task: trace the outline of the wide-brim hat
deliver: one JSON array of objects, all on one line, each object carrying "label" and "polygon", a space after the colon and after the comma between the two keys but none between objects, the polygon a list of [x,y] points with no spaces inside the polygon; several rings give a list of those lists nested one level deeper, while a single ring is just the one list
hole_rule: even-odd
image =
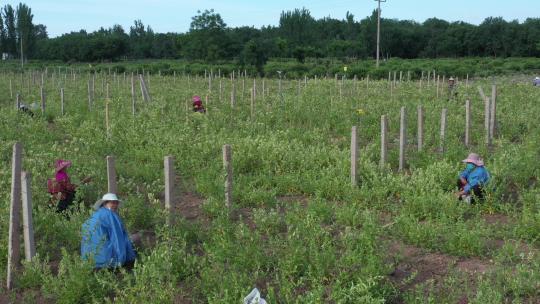
[{"label": "wide-brim hat", "polygon": [[97,201],[96,202],[93,207],[95,211],[102,207],[103,204],[108,201],[118,201],[120,205],[122,202],[122,201],[118,199],[117,195],[113,193],[106,193],[102,198]]},{"label": "wide-brim hat", "polygon": [[57,159],[55,163],[55,168],[56,172],[58,172],[62,170],[71,166],[72,162],[68,160]]},{"label": "wide-brim hat", "polygon": [[474,153],[470,153],[466,159],[462,160],[463,163],[471,163],[477,166],[484,166],[484,162],[483,161],[478,154]]},{"label": "wide-brim hat", "polygon": [[451,78],[450,76],[449,81],[454,81],[455,80],[452,76]]}]

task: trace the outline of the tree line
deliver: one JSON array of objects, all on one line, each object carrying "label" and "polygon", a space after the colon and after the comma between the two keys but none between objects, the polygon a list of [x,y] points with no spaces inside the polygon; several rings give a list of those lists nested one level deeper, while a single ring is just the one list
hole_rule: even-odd
[{"label": "tree line", "polygon": [[[307,58],[365,59],[375,57],[377,22],[377,11],[358,21],[350,12],[342,19],[327,18],[315,19],[306,8],[282,12],[277,26],[265,26],[259,29],[252,27],[228,27],[220,15],[213,10],[200,11],[192,19],[189,31],[185,33],[157,33],[137,19],[127,32],[119,25],[90,32],[83,30],[64,34],[54,38],[48,38],[45,25],[33,25],[31,9],[22,3],[15,10],[8,4],[3,8],[0,20],[0,50],[16,58],[20,55],[20,40],[24,56],[33,59],[91,62],[130,59],[183,59],[216,62],[226,60],[236,60],[242,64],[255,66],[260,71],[269,58],[295,58],[301,63]],[[487,17],[479,26],[463,22],[448,22],[434,17],[421,23],[409,20],[381,19],[381,54],[383,58],[396,57],[408,59],[413,58],[451,58],[475,56],[480,57],[540,57],[540,18],[529,18],[521,23],[516,20],[507,21],[500,17]]]}]

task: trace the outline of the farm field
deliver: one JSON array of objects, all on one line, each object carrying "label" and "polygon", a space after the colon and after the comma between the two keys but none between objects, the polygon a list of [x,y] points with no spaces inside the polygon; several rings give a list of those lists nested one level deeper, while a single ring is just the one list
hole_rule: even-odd
[{"label": "farm field", "polygon": [[[37,255],[31,262],[24,262],[16,274],[14,290],[6,291],[5,276],[0,276],[0,302],[26,303],[238,303],[256,286],[268,303],[540,303],[540,192],[538,185],[540,170],[540,89],[531,85],[532,76],[503,76],[458,80],[457,99],[448,101],[442,74],[439,89],[432,79],[408,80],[382,80],[327,78],[272,79],[216,77],[147,74],[145,78],[152,101],[143,102],[138,77],[134,79],[136,100],[133,108],[131,74],[82,74],[70,69],[49,69],[46,75],[39,71],[0,74],[0,213],[0,269],[7,268],[12,146],[19,141],[23,147],[23,168],[32,173],[33,215]],[[91,214],[90,206],[107,190],[106,157],[115,156],[119,196],[125,201],[120,213],[130,233],[138,232],[145,237],[133,272],[92,272],[92,266],[80,260],[81,225]],[[69,172],[76,181],[91,175],[92,182],[80,186],[77,195],[82,205],[67,219],[50,208],[46,180],[54,175],[53,162],[60,157],[74,162]],[[454,196],[455,180],[469,151],[482,155],[493,178],[486,202],[474,205],[459,203]],[[497,88],[496,128],[491,146],[486,145],[484,102],[477,91],[480,86],[489,98],[495,83]],[[164,156],[174,156],[176,190],[170,217],[164,207]],[[232,147],[233,187],[231,209],[226,208],[222,146],[228,144]],[[37,108],[33,118],[15,110],[15,97],[18,91],[24,104],[40,103],[42,78],[46,102],[44,112]],[[351,127],[357,126],[358,151],[357,186],[351,186]],[[400,110],[405,107],[407,143],[403,170],[399,170]],[[388,117],[388,152],[386,164],[381,166],[381,115]],[[424,108],[424,140],[421,152],[417,150],[417,106]],[[471,130],[469,147],[465,146],[465,100],[471,104]],[[207,111],[205,115],[191,112],[191,96],[201,95]],[[447,108],[445,139],[441,140],[441,112]],[[64,115],[61,115],[60,88],[64,88]],[[88,87],[95,87],[91,103],[88,96]]]}]

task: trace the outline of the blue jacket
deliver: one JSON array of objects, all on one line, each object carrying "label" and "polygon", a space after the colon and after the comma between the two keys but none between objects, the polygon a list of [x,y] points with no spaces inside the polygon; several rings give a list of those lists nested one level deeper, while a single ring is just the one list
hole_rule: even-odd
[{"label": "blue jacket", "polygon": [[117,213],[101,206],[82,226],[81,256],[85,260],[91,260],[95,262],[95,268],[112,267],[118,267],[123,265],[127,262],[134,261],[136,256],[133,246],[129,238],[126,230],[122,221]]},{"label": "blue jacket", "polygon": [[484,186],[488,183],[490,179],[490,173],[486,170],[484,166],[478,166],[470,170],[464,170],[459,176],[467,181],[467,185],[463,189],[466,194],[468,194],[472,188],[478,185]]}]

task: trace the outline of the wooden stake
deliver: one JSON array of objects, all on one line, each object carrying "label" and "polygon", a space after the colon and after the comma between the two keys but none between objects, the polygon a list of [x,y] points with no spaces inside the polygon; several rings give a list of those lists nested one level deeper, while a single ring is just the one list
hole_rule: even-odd
[{"label": "wooden stake", "polygon": [[406,112],[405,107],[401,107],[400,116],[400,132],[399,153],[399,171],[403,171],[405,167],[405,150],[407,142],[406,141]]},{"label": "wooden stake", "polygon": [[105,115],[106,131],[107,137],[110,137],[110,131],[109,114],[109,104],[110,100],[108,99],[106,99],[105,106]]},{"label": "wooden stake", "polygon": [[174,163],[174,156],[166,156],[164,159],[164,163],[165,185],[165,208],[169,211],[174,208],[174,201],[173,203],[174,195],[174,182],[175,178]]},{"label": "wooden stake", "polygon": [[471,119],[470,104],[470,100],[467,99],[465,105],[465,139],[464,143],[467,148],[470,144],[470,133]]},{"label": "wooden stake", "polygon": [[490,132],[491,142],[494,139],[496,130],[496,109],[497,91],[497,87],[496,85],[492,85],[492,95],[490,107]]},{"label": "wooden stake", "polygon": [[232,156],[232,151],[231,146],[227,144],[223,146],[223,162],[226,176],[225,177],[225,203],[226,207],[230,210],[231,209],[233,196],[232,197],[233,185],[233,179]]},{"label": "wooden stake", "polygon": [[488,146],[491,146],[490,126],[490,116],[491,116],[490,112],[491,108],[490,103],[491,103],[489,98],[486,98],[484,101],[484,108],[485,112],[484,114],[485,122],[484,120],[486,138],[485,141]]},{"label": "wooden stake", "polygon": [[354,187],[358,186],[357,185],[357,166],[358,154],[357,133],[357,127],[353,125],[351,132],[351,185]]},{"label": "wooden stake", "polygon": [[31,181],[31,176],[30,172],[23,171],[21,175],[22,193],[23,226],[24,243],[25,253],[25,257],[26,261],[31,261],[34,256],[36,252],[34,239],[34,235],[32,213],[32,204]]},{"label": "wooden stake", "polygon": [[134,75],[132,72],[131,77],[131,90],[132,108],[132,115],[135,116],[136,110],[136,100],[135,83]]},{"label": "wooden stake", "polygon": [[65,105],[64,101],[65,103],[64,96],[64,88],[61,88],[60,91],[61,107],[61,115],[63,116],[65,113]]},{"label": "wooden stake", "polygon": [[9,232],[8,254],[7,269],[7,289],[11,290],[13,286],[15,273],[19,267],[20,257],[20,225],[21,191],[21,174],[22,152],[22,145],[18,142],[13,145],[12,168],[11,199],[10,211]]},{"label": "wooden stake", "polygon": [[45,112],[46,103],[46,99],[45,92],[43,87],[41,87],[40,89],[41,105],[41,109],[43,115]]},{"label": "wooden stake", "polygon": [[447,120],[447,110],[448,109],[444,108],[441,113],[441,118],[440,141],[441,139],[440,146],[440,152],[443,153],[445,152],[445,143]]},{"label": "wooden stake", "polygon": [[386,164],[387,158],[387,144],[388,138],[387,140],[388,134],[388,123],[386,115],[382,115],[381,118],[381,147],[380,168],[384,168]]},{"label": "wooden stake", "polygon": [[113,156],[108,156],[106,157],[107,167],[108,187],[108,193],[112,193],[117,194],[117,178],[115,166],[115,160]]},{"label": "wooden stake", "polygon": [[424,111],[422,106],[420,104],[417,109],[417,148],[418,152],[421,152],[423,148],[424,138]]}]

